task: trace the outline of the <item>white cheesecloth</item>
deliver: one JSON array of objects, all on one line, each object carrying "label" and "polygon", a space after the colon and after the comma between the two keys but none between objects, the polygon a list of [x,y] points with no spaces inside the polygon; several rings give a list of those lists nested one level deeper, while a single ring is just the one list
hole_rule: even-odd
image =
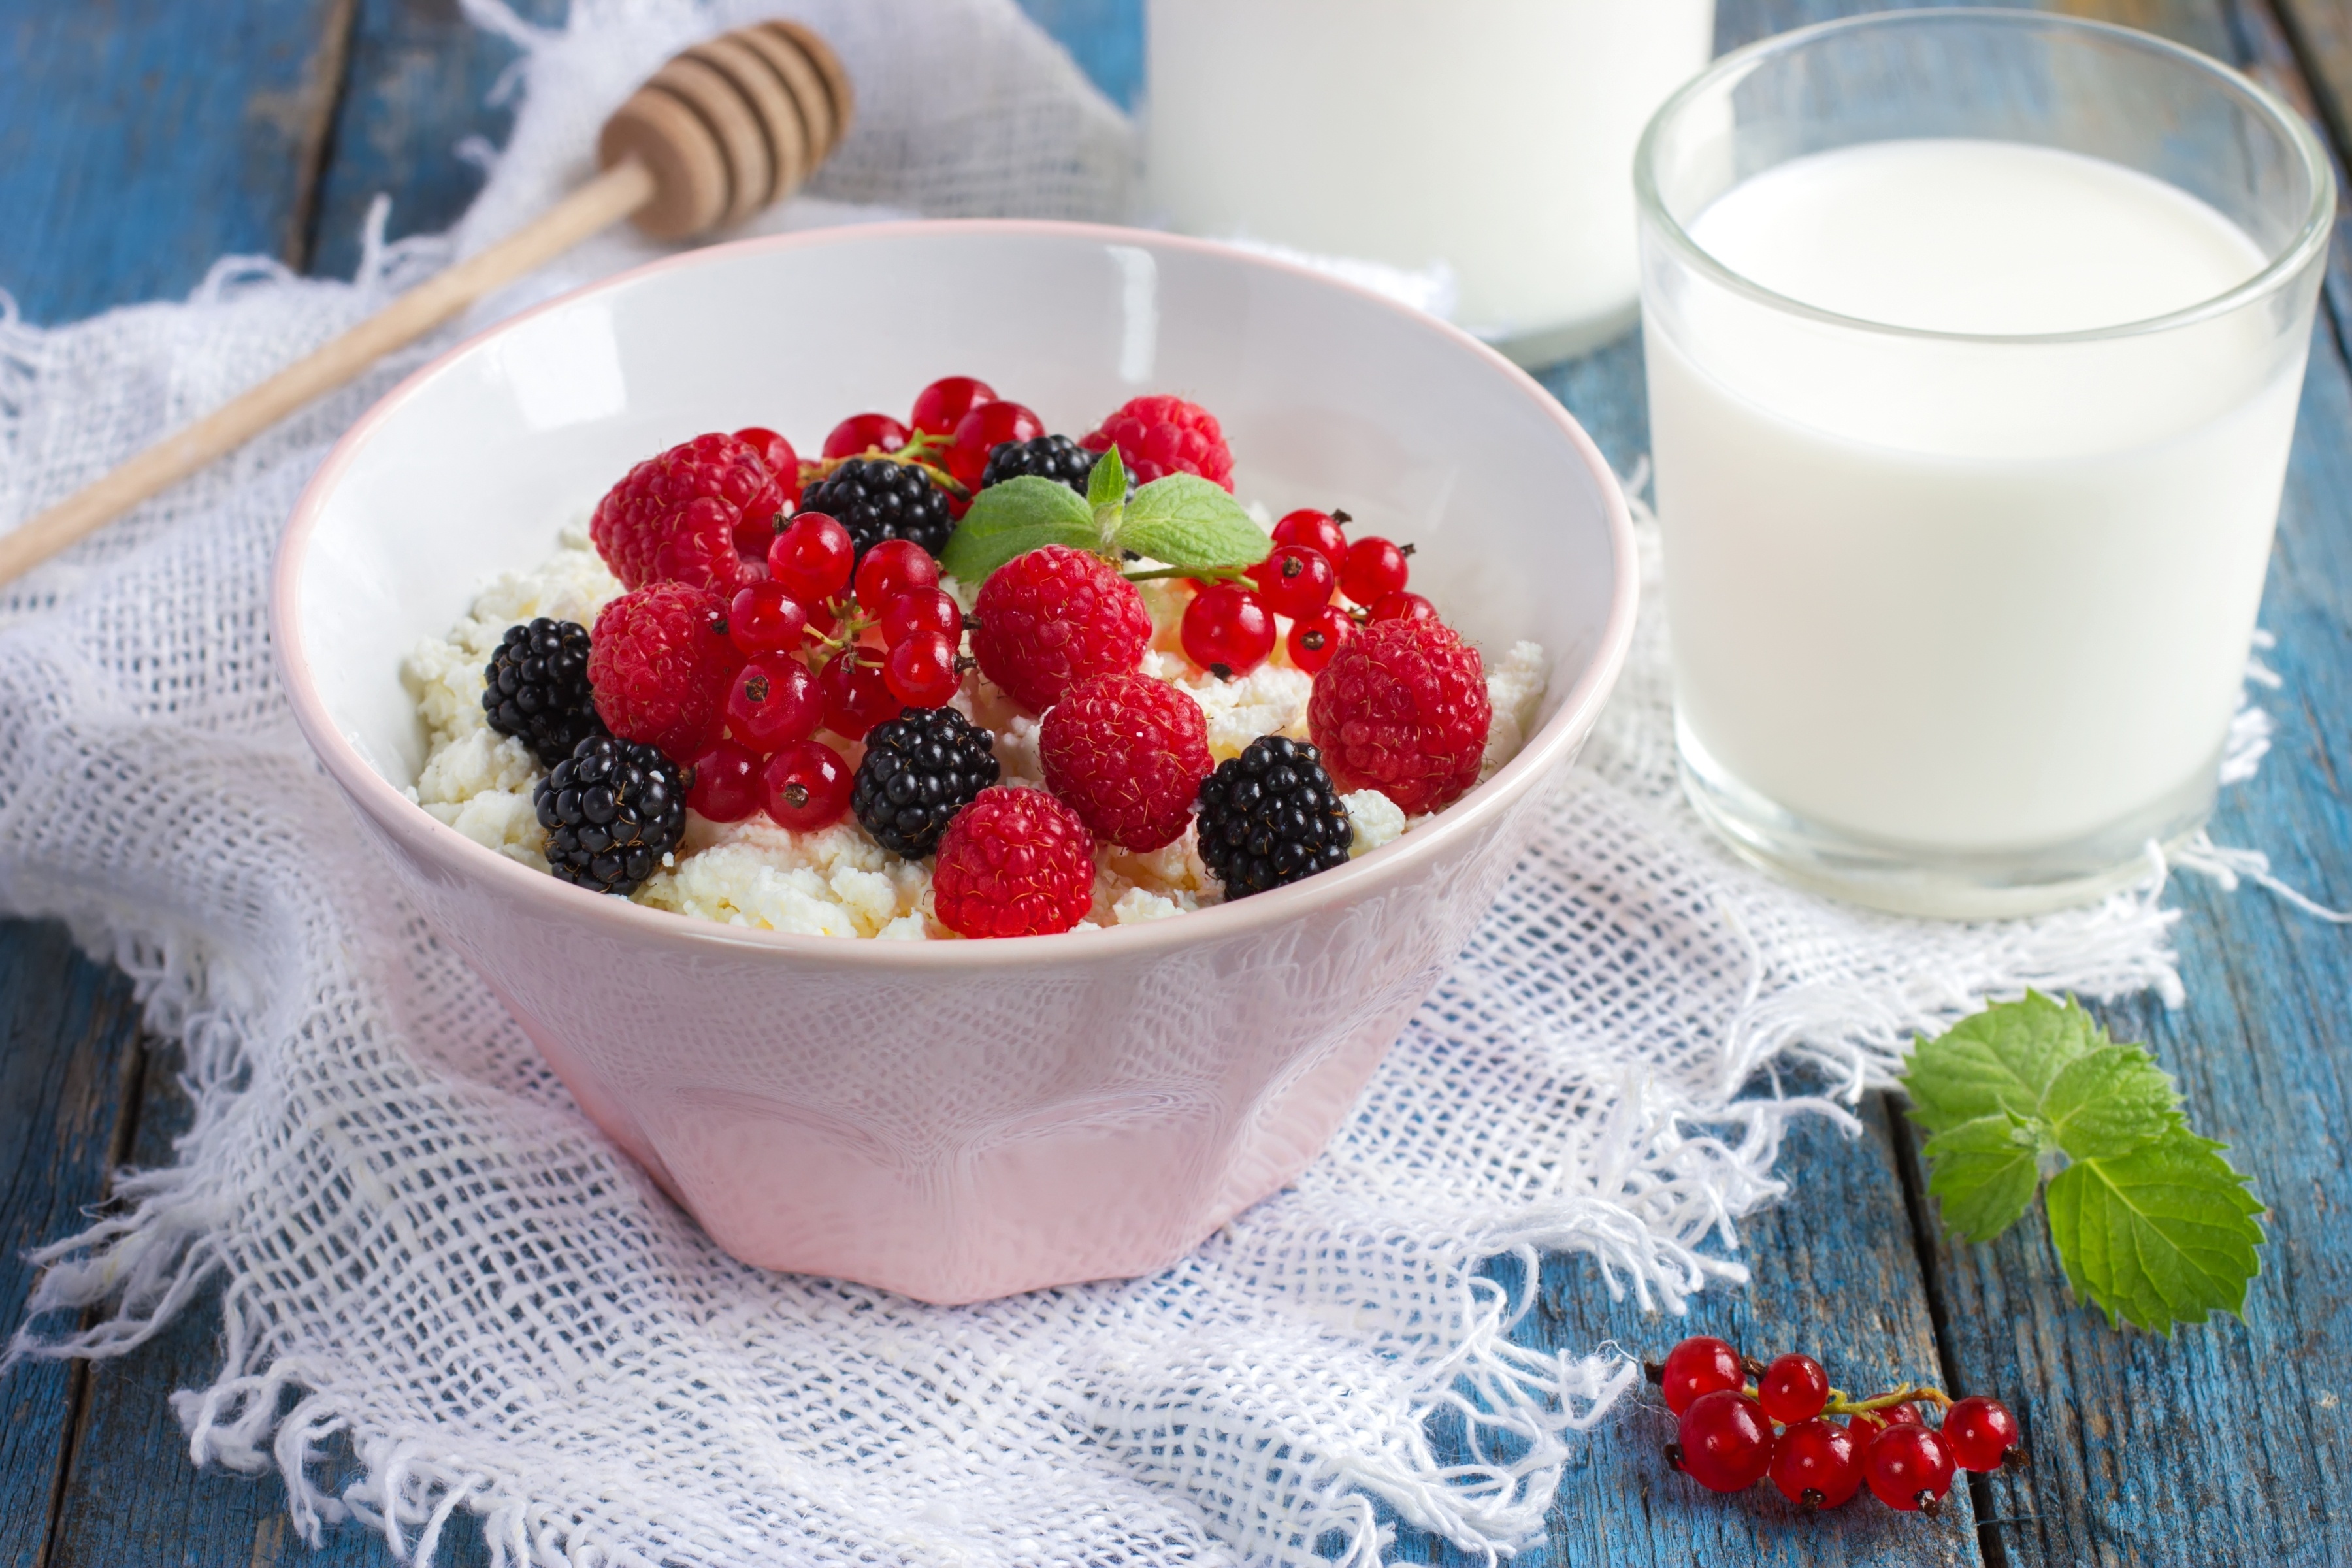
[{"label": "white cheesecloth", "polygon": [[[683,1565],[1377,1563],[1391,1516],[1487,1552],[1535,1540],[1573,1445],[1636,1375],[1618,1356],[1540,1354],[1511,1342],[1517,1302],[1475,1273],[1486,1258],[1553,1248],[1590,1255],[1589,1284],[1671,1310],[1711,1279],[1738,1280],[1729,1223],[1783,1192],[1772,1171],[1783,1123],[1886,1080],[1909,1034],[2024,984],[2096,996],[2179,989],[2158,886],[2046,920],[1963,927],[1882,919],[1790,891],[1732,863],[1678,796],[1655,598],[1618,699],[1499,905],[1319,1162],[1162,1276],[939,1310],[853,1285],[751,1270],[721,1254],[586,1121],[478,978],[402,907],[296,730],[271,664],[265,612],[271,550],[296,494],[335,436],[457,330],[401,354],[0,596],[0,910],[59,919],[137,978],[152,1028],[181,1043],[196,1118],[173,1168],[128,1176],[113,1214],[49,1249],[34,1313],[100,1306],[95,1328],[56,1315],[18,1332],[10,1356],[124,1352],[217,1280],[227,1354],[214,1384],[176,1396],[196,1461],[281,1471],[301,1531],[355,1516],[428,1560],[456,1510],[478,1512],[495,1563]],[[509,230],[583,174],[595,127],[653,60],[757,13],[752,5],[576,0],[567,31],[541,35],[473,0],[478,18],[521,39],[520,117],[484,194],[451,237],[371,247],[357,283],[304,280],[267,261],[225,260],[188,302],[138,306],[49,331],[0,314],[0,525],[13,525],[379,307],[399,288]],[[874,210],[1118,218],[1130,209],[1129,127],[1009,0],[924,0],[920,26],[879,0],[808,0],[796,9],[837,45],[860,85],[860,120],[815,188],[763,226],[847,221]],[[653,247],[626,231],[592,242],[466,325],[646,258]],[[1440,1414],[1501,1439],[1486,1465],[1442,1467],[1427,1428]],[[1763,1069],[1820,1068],[1836,1094],[1800,1100],[1739,1097]],[[2264,732],[2250,710],[2234,765],[2250,773]],[[357,1479],[329,1485],[330,1443],[356,1456]]]}]

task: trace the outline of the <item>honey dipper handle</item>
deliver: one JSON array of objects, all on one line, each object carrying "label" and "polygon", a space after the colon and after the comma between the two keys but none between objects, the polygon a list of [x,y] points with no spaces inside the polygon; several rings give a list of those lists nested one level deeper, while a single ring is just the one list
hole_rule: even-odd
[{"label": "honey dipper handle", "polygon": [[258,434],[313,399],[349,382],[384,354],[411,342],[489,292],[532,271],[583,239],[643,207],[655,195],[655,179],[642,162],[630,157],[615,163],[529,225],[489,248],[413,288],[372,317],[204,417],[152,446],[79,491],[0,538],[0,584],[5,584]]}]

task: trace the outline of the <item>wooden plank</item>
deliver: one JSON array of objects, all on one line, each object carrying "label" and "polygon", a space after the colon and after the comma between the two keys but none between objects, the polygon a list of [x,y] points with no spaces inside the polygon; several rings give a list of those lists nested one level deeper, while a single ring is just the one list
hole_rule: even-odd
[{"label": "wooden plank", "polygon": [[[441,231],[458,219],[483,183],[483,170],[457,153],[460,142],[473,136],[501,146],[512,128],[514,100],[495,106],[488,101],[502,73],[520,57],[517,46],[499,35],[475,28],[452,0],[360,0],[344,91],[335,110],[330,156],[322,172],[307,269],[320,275],[349,278],[356,268],[367,208],[380,192],[392,198],[388,237]],[[509,0],[511,9],[526,22],[549,27],[562,22],[569,0]]]},{"label": "wooden plank", "polygon": [[[1786,1202],[1742,1226],[1752,1281],[1745,1289],[1718,1288],[1694,1300],[1686,1319],[1644,1313],[1630,1300],[1612,1303],[1592,1264],[1577,1257],[1547,1258],[1538,1308],[1522,1326],[1522,1341],[1582,1355],[1607,1342],[1654,1360],[1685,1334],[1715,1333],[1760,1357],[1801,1348],[1822,1360],[1840,1386],[1883,1390],[1903,1377],[1929,1382],[1943,1376],[1885,1111],[1874,1098],[1865,1109],[1865,1134],[1853,1142],[1819,1119],[1798,1123],[1784,1144],[1781,1170],[1803,1174]],[[1661,1451],[1674,1426],[1654,1390],[1644,1388],[1594,1432],[1564,1479],[1548,1521],[1549,1544],[1511,1560],[1532,1568],[1683,1568],[1694,1563],[1780,1568],[1914,1568],[1980,1563],[1969,1495],[1958,1488],[1939,1521],[1895,1513],[1864,1496],[1828,1514],[1806,1517],[1768,1485],[1735,1497],[1713,1494],[1667,1468]],[[1394,1555],[1400,1561],[1461,1565],[1482,1562],[1417,1531],[1402,1531]]]},{"label": "wooden plank", "polygon": [[[60,1496],[58,1521],[46,1568],[120,1568],[125,1564],[204,1568],[300,1563],[307,1568],[390,1568],[397,1562],[382,1536],[352,1524],[329,1530],[320,1551],[313,1553],[289,1528],[283,1481],[274,1474],[258,1479],[215,1467],[198,1471],[191,1463],[185,1433],[168,1401],[173,1391],[208,1385],[222,1366],[217,1293],[208,1291],[152,1342],[122,1358],[92,1364],[69,1476]],[[172,1162],[173,1140],[190,1125],[192,1110],[170,1070],[150,1071],[130,1160],[150,1167]],[[442,1564],[470,1564],[485,1560],[478,1522],[468,1514],[446,1535]],[[352,1473],[347,1455],[327,1473]]]},{"label": "wooden plank", "polygon": [[2330,126],[2339,148],[2352,147],[2352,4],[2345,0],[2274,0],[2276,15],[2294,47],[2302,74],[2311,89],[2315,106]]},{"label": "wooden plank", "polygon": [[[136,1012],[126,976],[77,954],[61,925],[0,921],[0,1333],[15,1332],[36,1276],[24,1253],[79,1227],[84,1213],[103,1197],[107,1175],[120,1156],[117,1140],[126,1107],[135,1097],[141,1060]],[[71,1436],[82,1372],[63,1363],[22,1365],[0,1381],[0,1566],[28,1568],[41,1559]]]},{"label": "wooden plank", "polygon": [[[2269,1242],[2243,1323],[2224,1320],[2164,1339],[2115,1330],[2068,1293],[2039,1212],[1991,1247],[1937,1249],[1954,1362],[1964,1384],[2013,1402],[2035,1451],[2031,1471],[1990,1483],[2012,1563],[2352,1562],[2352,1262],[2344,1220],[2352,1200],[2352,1030],[2346,1009],[2352,933],[2312,920],[2257,889],[2230,894],[2191,877],[2177,889],[2188,1005],[2173,1014],[2148,1001],[2102,1010],[2119,1037],[2145,1039],[2180,1081],[2194,1124],[2233,1146],[2231,1157],[2271,1205]],[[2269,707],[2281,731],[2259,778],[2228,792],[2212,830],[2218,841],[2263,847],[2287,880],[2339,907],[2352,904],[2352,816],[2340,784],[2352,767],[2342,715],[2352,709],[2352,543],[2342,524],[2352,505],[2352,380],[2325,323],[2315,352],[2263,620],[2281,640],[2269,660],[2286,679]]]},{"label": "wooden plank", "polygon": [[[2270,1244],[2242,1324],[2229,1320],[2160,1338],[2114,1330],[2068,1292],[2040,1214],[1991,1247],[1935,1248],[1948,1351],[1962,1384],[2013,1401],[2036,1452],[2032,1468],[1986,1486],[2002,1560],[2012,1563],[2315,1563],[2352,1561],[2352,1440],[2346,1412],[2352,1386],[2352,1265],[2340,1216],[2352,1203],[2352,1168],[2342,1130],[2352,1118],[2352,1030],[2344,1020],[2349,937],[2254,889],[2231,895],[2192,877],[2177,889],[2188,1005],[2173,1014],[2147,999],[2102,1010],[2119,1037],[2146,1039],[2181,1083],[2200,1128],[2227,1141],[2272,1207]],[[2345,258],[2340,241],[2328,298],[2338,317],[2317,331],[2263,622],[2281,641],[2269,660],[2286,683],[2265,705],[2281,722],[2276,745],[2256,781],[2228,792],[2212,828],[2218,841],[2263,847],[2291,882],[2339,905],[2352,899],[2342,847],[2352,837],[2341,781],[2352,759],[2339,720],[2352,696],[2352,549],[2340,524],[2352,501],[2352,390],[2342,349]],[[2251,0],[2229,15],[2234,58],[2300,105],[2315,104],[2272,11]],[[2344,8],[2290,2],[2285,15],[2304,25],[2305,61],[2328,58],[2306,45],[2318,15],[2341,26]]]},{"label": "wooden plank", "polygon": [[190,5],[176,0],[120,0],[65,5],[51,0],[0,0],[0,281],[35,322],[70,320],[119,303],[185,294],[224,252],[299,258],[304,206],[324,145],[352,0],[248,0],[232,6]]}]

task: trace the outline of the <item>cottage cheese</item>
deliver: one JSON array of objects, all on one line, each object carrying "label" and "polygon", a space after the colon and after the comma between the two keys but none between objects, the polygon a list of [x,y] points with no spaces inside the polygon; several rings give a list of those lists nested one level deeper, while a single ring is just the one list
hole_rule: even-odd
[{"label": "cottage cheese", "polygon": [[[486,588],[446,637],[422,640],[404,663],[403,677],[426,731],[427,758],[408,795],[425,811],[477,842],[543,873],[546,841],[531,796],[543,770],[523,742],[490,731],[480,702],[484,668],[509,626],[541,616],[593,626],[598,609],[623,590],[577,528],[537,571],[502,575]],[[883,850],[850,818],[815,833],[793,833],[759,816],[737,824],[715,824],[689,812],[685,841],[633,897],[641,904],[726,923],[803,934],[902,940],[953,937],[933,914],[929,868]],[[1178,629],[1188,595],[1177,583],[1139,584],[1156,629],[1141,671],[1176,684],[1202,707],[1211,752],[1222,762],[1268,733],[1305,739],[1312,678],[1288,664],[1283,652],[1242,679],[1220,680],[1197,670],[1181,655]],[[1147,856],[1098,846],[1093,903],[1081,931],[1166,919],[1219,901],[1222,892],[1191,835]],[[1534,724],[1546,684],[1546,658],[1538,644],[1518,642],[1487,678],[1495,714],[1481,779],[1516,754]],[[1038,722],[982,681],[954,704],[993,732],[1006,784],[1043,788]],[[1359,856],[1392,842],[1417,824],[1384,795],[1369,791],[1344,795]],[[970,608],[971,594],[951,581],[947,584]]]}]

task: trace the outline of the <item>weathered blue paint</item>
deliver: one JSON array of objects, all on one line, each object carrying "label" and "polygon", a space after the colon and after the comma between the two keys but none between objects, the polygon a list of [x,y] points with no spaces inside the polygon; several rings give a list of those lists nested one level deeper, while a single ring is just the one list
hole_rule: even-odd
[{"label": "weathered blue paint", "polygon": [[[1652,1354],[1685,1331],[1719,1331],[1756,1352],[1809,1348],[1846,1382],[1927,1374],[2009,1399],[2024,1417],[2037,1466],[1977,1490],[1988,1525],[1895,1518],[1864,1500],[1827,1521],[1797,1519],[1769,1493],[1717,1499],[1663,1468],[1664,1417],[1639,1408],[1604,1424],[1565,1479],[1538,1564],[2352,1562],[2352,1231],[2351,934],[2305,920],[2258,891],[2228,895],[2192,880],[2179,894],[2189,1005],[2174,1016],[2147,1002],[2105,1010],[2117,1033],[2147,1039],[2180,1080],[2200,1124],[2229,1141],[2271,1205],[2273,1236],[2246,1318],[2160,1339],[2117,1332],[2070,1298],[2037,1218],[1990,1247],[1949,1248],[1919,1203],[1914,1142],[1874,1102],[1861,1139],[1801,1128],[1784,1151],[1791,1197],[1747,1228],[1750,1287],[1703,1297],[1686,1320],[1653,1319],[1609,1299],[1589,1262],[1549,1258],[1523,1338],[1581,1352],[1604,1339]],[[223,249],[313,256],[322,270],[349,271],[360,214],[378,188],[393,193],[395,235],[446,221],[474,188],[455,143],[504,128],[480,98],[507,57],[435,0],[257,0],[227,15],[139,0],[73,7],[0,0],[0,279],[39,321],[185,289]],[[18,1371],[0,1391],[0,1564],[236,1563],[312,1561],[285,1528],[279,1484],[190,1468],[167,1395],[215,1370],[216,1322],[200,1308],[136,1355],[93,1370],[79,1406],[64,1369]],[[2352,904],[2352,388],[2340,313],[2319,333],[2264,616],[2280,643],[2279,742],[2261,777],[2225,798],[2215,837],[2268,849],[2287,879],[2337,905]],[[60,1233],[100,1194],[110,1147],[135,1131],[134,1159],[163,1160],[182,1107],[161,1064],[133,1098],[122,1087],[140,1059],[125,981],[71,956],[55,927],[0,924],[0,1322],[25,1296],[21,1247]],[[2352,17],[2341,1],[2149,0],[2077,0],[2047,7],[2133,22],[2247,65],[2351,124]],[[1647,447],[1638,342],[1631,339],[1542,375],[1623,469]],[[1141,0],[1022,0],[1117,102],[1132,103],[1142,81]],[[1722,46],[1876,5],[1870,0],[1720,0]],[[389,1563],[381,1541],[352,1529],[330,1535],[326,1563]],[[1395,1550],[1406,1561],[1463,1560],[1408,1529]],[[481,1560],[469,1535],[444,1561]]]}]

